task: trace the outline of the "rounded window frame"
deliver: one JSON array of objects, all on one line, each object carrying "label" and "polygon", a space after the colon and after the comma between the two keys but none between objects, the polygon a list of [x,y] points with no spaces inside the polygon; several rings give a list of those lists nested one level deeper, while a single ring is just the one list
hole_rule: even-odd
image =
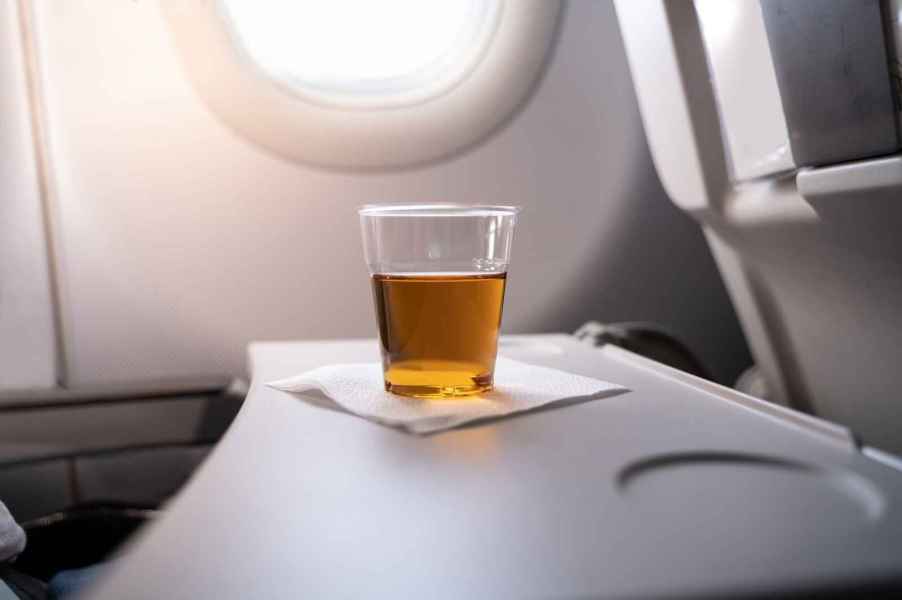
[{"label": "rounded window frame", "polygon": [[[486,19],[477,26],[474,39],[475,46],[459,53],[459,63],[450,69],[439,69],[434,65],[425,67],[424,71],[433,71],[433,76],[426,78],[416,87],[409,85],[395,91],[362,93],[356,96],[349,90],[327,90],[315,85],[307,85],[301,82],[293,82],[288,78],[267,71],[260,66],[245,43],[237,27],[231,23],[236,19],[230,14],[225,0],[216,0],[219,16],[230,35],[230,39],[246,65],[257,69],[268,79],[288,92],[310,102],[328,107],[349,109],[354,108],[368,109],[391,108],[419,103],[440,95],[464,79],[481,59],[493,39],[504,5],[504,0],[491,0],[491,5],[485,15]],[[417,79],[415,72],[394,80]]]},{"label": "rounded window frame", "polygon": [[392,169],[432,162],[458,153],[487,138],[527,101],[543,71],[554,42],[561,11],[562,0],[501,0],[493,30],[479,56],[458,78],[426,97],[413,93],[384,104],[343,100],[332,102],[297,90],[269,76],[241,48],[230,25],[220,15],[218,2],[183,2],[168,0],[161,4],[175,46],[196,92],[216,116],[239,135],[289,160],[330,168],[345,169]]}]

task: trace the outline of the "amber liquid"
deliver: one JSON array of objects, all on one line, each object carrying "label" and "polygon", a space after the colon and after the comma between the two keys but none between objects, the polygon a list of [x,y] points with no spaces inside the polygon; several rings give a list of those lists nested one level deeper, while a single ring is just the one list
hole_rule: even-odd
[{"label": "amber liquid", "polygon": [[450,275],[374,275],[372,283],[380,333],[385,385],[385,390],[399,394],[423,398],[443,398],[465,396],[491,390],[505,286],[505,274],[475,275]]}]

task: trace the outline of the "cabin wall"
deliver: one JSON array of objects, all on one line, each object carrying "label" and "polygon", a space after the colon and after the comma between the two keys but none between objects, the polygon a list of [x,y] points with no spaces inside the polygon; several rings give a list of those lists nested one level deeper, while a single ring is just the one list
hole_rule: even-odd
[{"label": "cabin wall", "polygon": [[742,335],[699,228],[669,203],[651,165],[612,5],[606,2],[573,2],[566,5],[555,51],[533,96],[508,124],[483,143],[447,161],[401,171],[364,174],[325,170],[284,160],[238,136],[209,112],[190,85],[155,1],[75,0],[35,3],[36,36],[49,156],[53,234],[56,247],[65,383],[72,386],[244,371],[245,344],[252,339],[371,337],[376,331],[355,209],[359,204],[386,201],[446,201],[520,205],[525,208],[515,240],[503,326],[507,332],[571,331],[587,320],[649,320],[665,323],[684,336],[721,378],[732,378],[749,361]]}]

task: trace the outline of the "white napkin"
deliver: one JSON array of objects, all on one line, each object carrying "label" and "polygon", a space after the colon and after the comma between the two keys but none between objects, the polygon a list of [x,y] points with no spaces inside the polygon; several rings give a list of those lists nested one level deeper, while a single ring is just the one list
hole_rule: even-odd
[{"label": "white napkin", "polygon": [[367,419],[387,425],[399,427],[414,433],[425,434],[451,428],[476,420],[507,415],[551,404],[589,400],[624,392],[626,388],[615,384],[554,369],[527,364],[510,359],[498,358],[494,375],[495,389],[491,392],[458,400],[424,400],[399,396],[385,391],[381,366],[377,363],[340,364],[321,367],[296,376],[267,383],[271,388],[294,393],[317,391],[340,408]]},{"label": "white napkin", "polygon": [[26,544],[26,537],[23,530],[14,519],[4,504],[0,501],[0,562],[4,562],[10,560],[22,552]]}]

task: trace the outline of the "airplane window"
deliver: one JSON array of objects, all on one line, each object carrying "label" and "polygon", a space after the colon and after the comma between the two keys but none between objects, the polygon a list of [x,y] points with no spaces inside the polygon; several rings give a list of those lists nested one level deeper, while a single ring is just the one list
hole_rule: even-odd
[{"label": "airplane window", "polygon": [[441,92],[464,76],[480,58],[495,29],[500,6],[499,0],[459,0],[455,2],[424,2],[420,0],[341,0],[297,2],[262,2],[258,0],[222,0],[220,12],[233,31],[235,41],[255,64],[270,77],[300,93],[328,103],[382,105],[422,100]]},{"label": "airplane window", "polygon": [[214,0],[202,1],[165,0],[159,4],[170,29],[172,43],[198,96],[220,121],[247,140],[289,160],[312,165],[351,170],[401,168],[442,159],[471,147],[490,136],[529,98],[543,71],[554,41],[563,0],[328,0]]}]

